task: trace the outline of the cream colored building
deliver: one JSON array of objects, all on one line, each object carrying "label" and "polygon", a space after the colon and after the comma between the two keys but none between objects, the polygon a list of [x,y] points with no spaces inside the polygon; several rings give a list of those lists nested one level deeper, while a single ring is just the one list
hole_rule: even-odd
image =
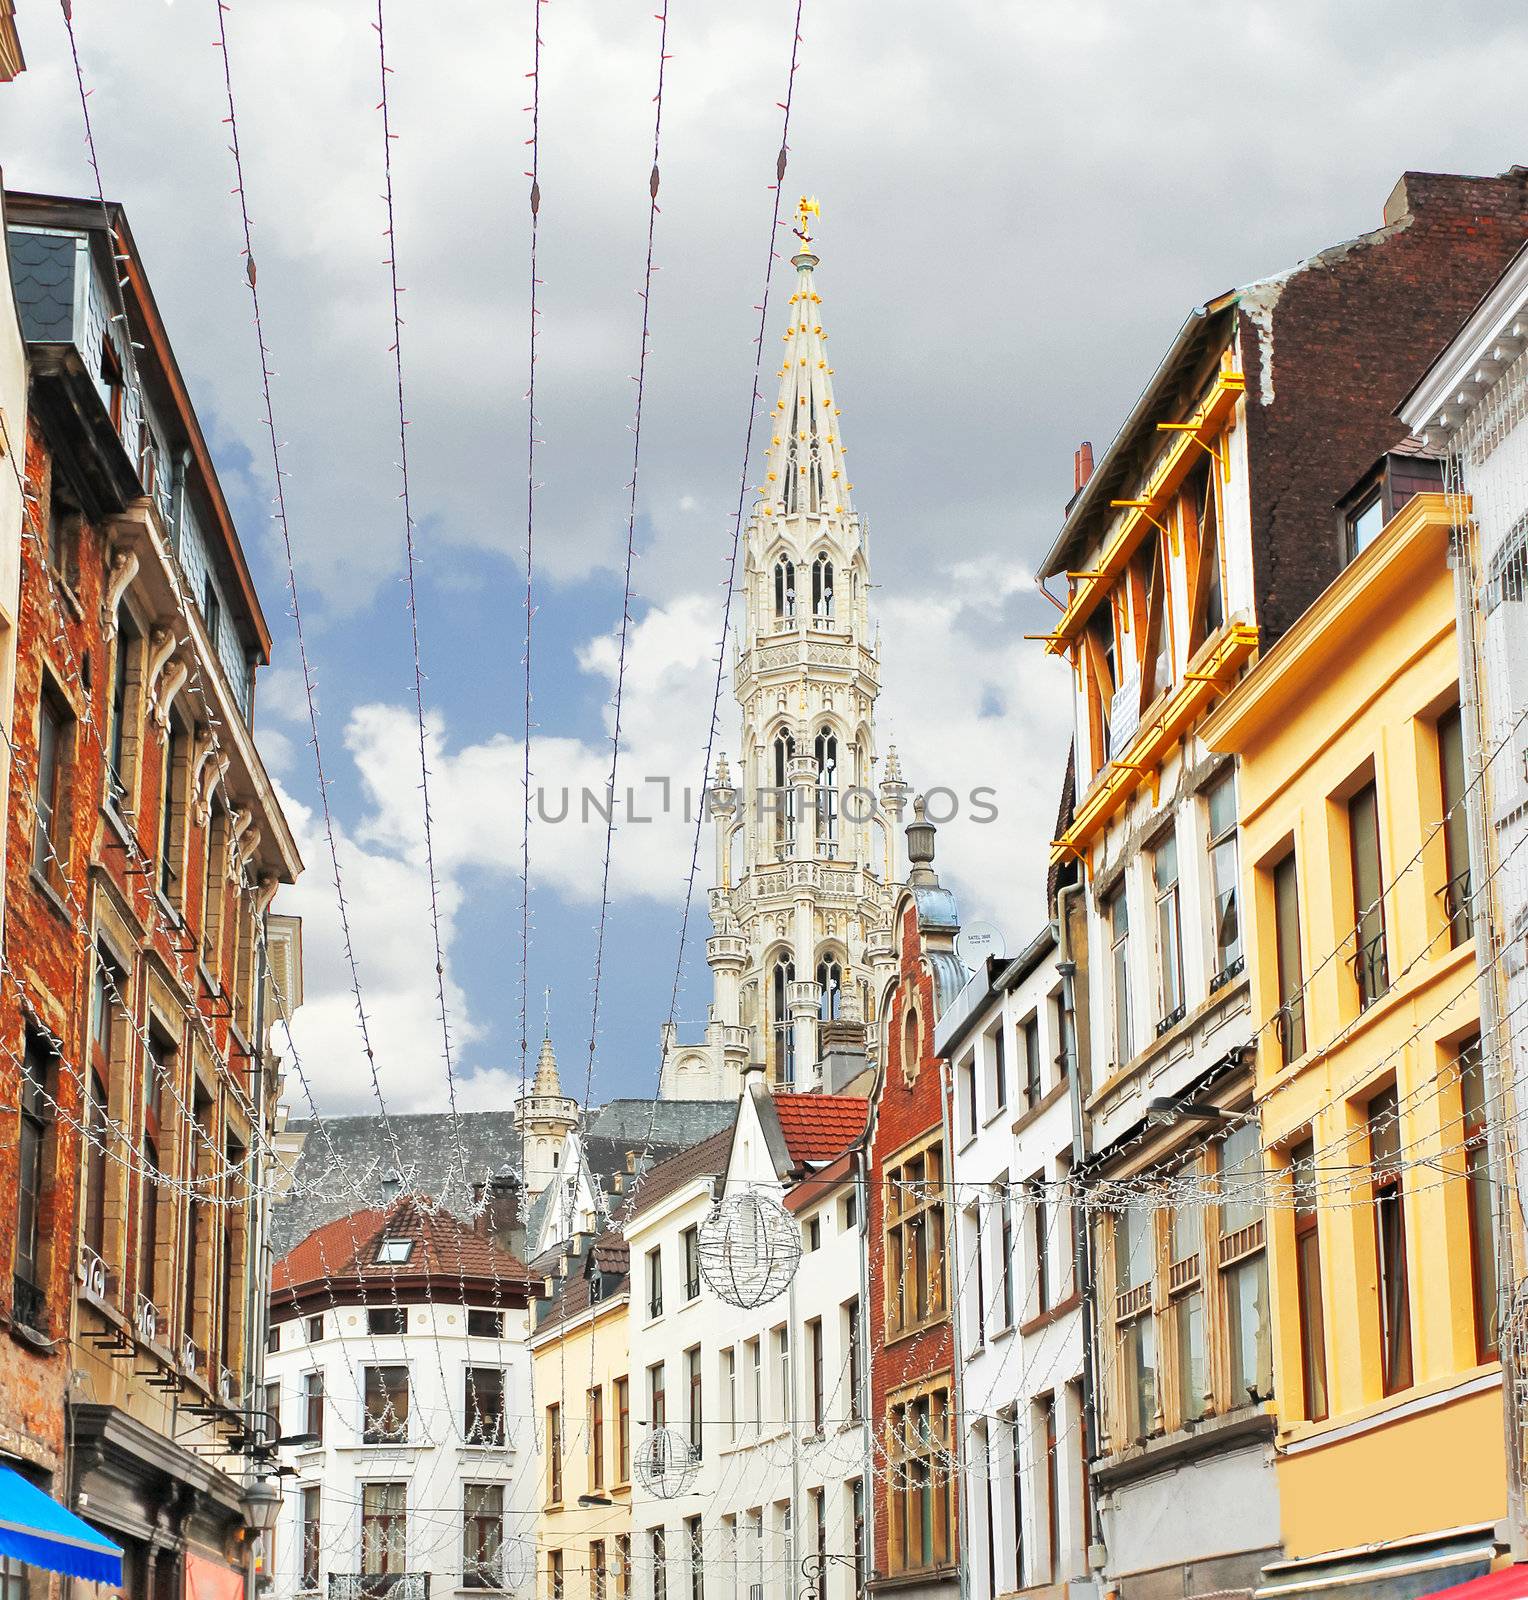
[{"label": "cream colored building", "polygon": [[617,1234],[580,1238],[563,1258],[549,1297],[535,1304],[536,1326],[530,1339],[533,1402],[538,1426],[541,1470],[534,1535],[539,1594],[560,1594],[567,1600],[621,1600],[632,1594],[630,1479],[633,1441],[628,1362],[629,1250]]}]

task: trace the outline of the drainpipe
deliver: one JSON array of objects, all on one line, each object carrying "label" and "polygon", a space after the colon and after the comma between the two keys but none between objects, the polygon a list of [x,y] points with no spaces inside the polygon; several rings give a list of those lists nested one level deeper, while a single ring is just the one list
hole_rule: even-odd
[{"label": "drainpipe", "polygon": [[1520,1390],[1523,1352],[1514,1331],[1516,1271],[1513,1199],[1521,1209],[1528,1177],[1519,1154],[1514,1155],[1507,1133],[1507,1121],[1522,1122],[1518,1097],[1504,1081],[1497,1031],[1501,1019],[1496,974],[1499,969],[1488,832],[1491,826],[1484,794],[1481,687],[1472,587],[1474,569],[1466,526],[1455,531],[1448,558],[1454,572],[1471,885],[1471,926],[1476,948],[1482,1083],[1486,1108],[1487,1150],[1492,1171],[1507,1175],[1509,1182],[1493,1184],[1493,1218],[1498,1244],[1497,1303],[1506,1450],[1507,1528],[1513,1561],[1528,1560],[1528,1491],[1525,1487]]},{"label": "drainpipe", "polygon": [[[1096,1287],[1093,1274],[1090,1230],[1086,1208],[1074,1202],[1072,1212],[1074,1250],[1082,1314],[1083,1360],[1082,1373],[1085,1533],[1088,1547],[1085,1553],[1090,1570],[1094,1568],[1094,1551],[1101,1553],[1103,1542],[1091,1467],[1098,1453],[1095,1329]],[[1063,1005],[1070,1027],[1066,1053],[1072,1140],[1072,1178],[1077,1183],[1088,1156],[1081,1083],[1075,986],[1076,964],[1071,951],[1069,913],[1084,887],[1078,882],[1062,886],[1057,892],[1057,969],[1063,981]]]},{"label": "drainpipe", "polygon": [[871,1451],[871,1423],[870,1301],[868,1255],[871,1243],[869,1228],[869,1202],[868,1143],[853,1152],[856,1188],[858,1229],[861,1237],[859,1253],[860,1307],[858,1338],[859,1391],[855,1397],[861,1421],[862,1446],[861,1501],[863,1524],[862,1566],[867,1578],[873,1567],[874,1539],[874,1520],[871,1514],[871,1496],[874,1483],[874,1466]]},{"label": "drainpipe", "polygon": [[[949,1307],[952,1350],[953,1419],[965,1418],[963,1373],[964,1357],[960,1310],[961,1304],[959,1227],[961,1214],[954,1202],[953,1078],[951,1062],[946,1059],[940,1062],[942,1136],[946,1153],[943,1183],[947,1216],[946,1243],[949,1254]],[[970,1600],[970,1562],[965,1557],[964,1540],[971,1527],[970,1497],[972,1490],[967,1469],[964,1426],[956,1425],[951,1442],[961,1489],[959,1514],[954,1532],[960,1554],[957,1564],[960,1600]]]}]

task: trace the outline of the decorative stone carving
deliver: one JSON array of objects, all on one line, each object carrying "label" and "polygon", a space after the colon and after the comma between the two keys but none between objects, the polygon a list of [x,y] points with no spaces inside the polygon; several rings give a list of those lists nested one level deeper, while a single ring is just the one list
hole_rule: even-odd
[{"label": "decorative stone carving", "polygon": [[136,549],[130,546],[118,545],[112,548],[106,586],[102,603],[102,624],[108,641],[116,637],[120,601],[139,569],[140,561]]}]

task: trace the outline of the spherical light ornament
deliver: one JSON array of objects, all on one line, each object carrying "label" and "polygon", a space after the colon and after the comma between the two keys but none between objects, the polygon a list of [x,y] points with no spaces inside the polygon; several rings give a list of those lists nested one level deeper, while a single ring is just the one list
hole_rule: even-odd
[{"label": "spherical light ornament", "polygon": [[747,1192],[728,1197],[715,1205],[700,1227],[699,1246],[700,1269],[708,1285],[726,1304],[751,1310],[775,1299],[787,1289],[797,1270],[803,1248],[798,1222],[773,1197]]},{"label": "spherical light ornament", "polygon": [[637,1449],[634,1464],[638,1479],[649,1492],[663,1499],[676,1498],[689,1490],[697,1474],[699,1463],[687,1439],[675,1429],[662,1428],[653,1430]]}]

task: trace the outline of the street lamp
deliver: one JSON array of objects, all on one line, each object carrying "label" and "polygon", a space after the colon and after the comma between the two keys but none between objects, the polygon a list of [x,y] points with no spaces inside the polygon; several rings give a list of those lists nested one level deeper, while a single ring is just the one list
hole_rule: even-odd
[{"label": "street lamp", "polygon": [[600,1494],[593,1494],[585,1493],[579,1495],[577,1502],[580,1508],[588,1509],[613,1506],[614,1502],[610,1497]]},{"label": "street lamp", "polygon": [[243,1497],[246,1524],[252,1535],[258,1536],[268,1534],[274,1530],[282,1502],[282,1496],[277,1486],[262,1476],[246,1487]]}]

